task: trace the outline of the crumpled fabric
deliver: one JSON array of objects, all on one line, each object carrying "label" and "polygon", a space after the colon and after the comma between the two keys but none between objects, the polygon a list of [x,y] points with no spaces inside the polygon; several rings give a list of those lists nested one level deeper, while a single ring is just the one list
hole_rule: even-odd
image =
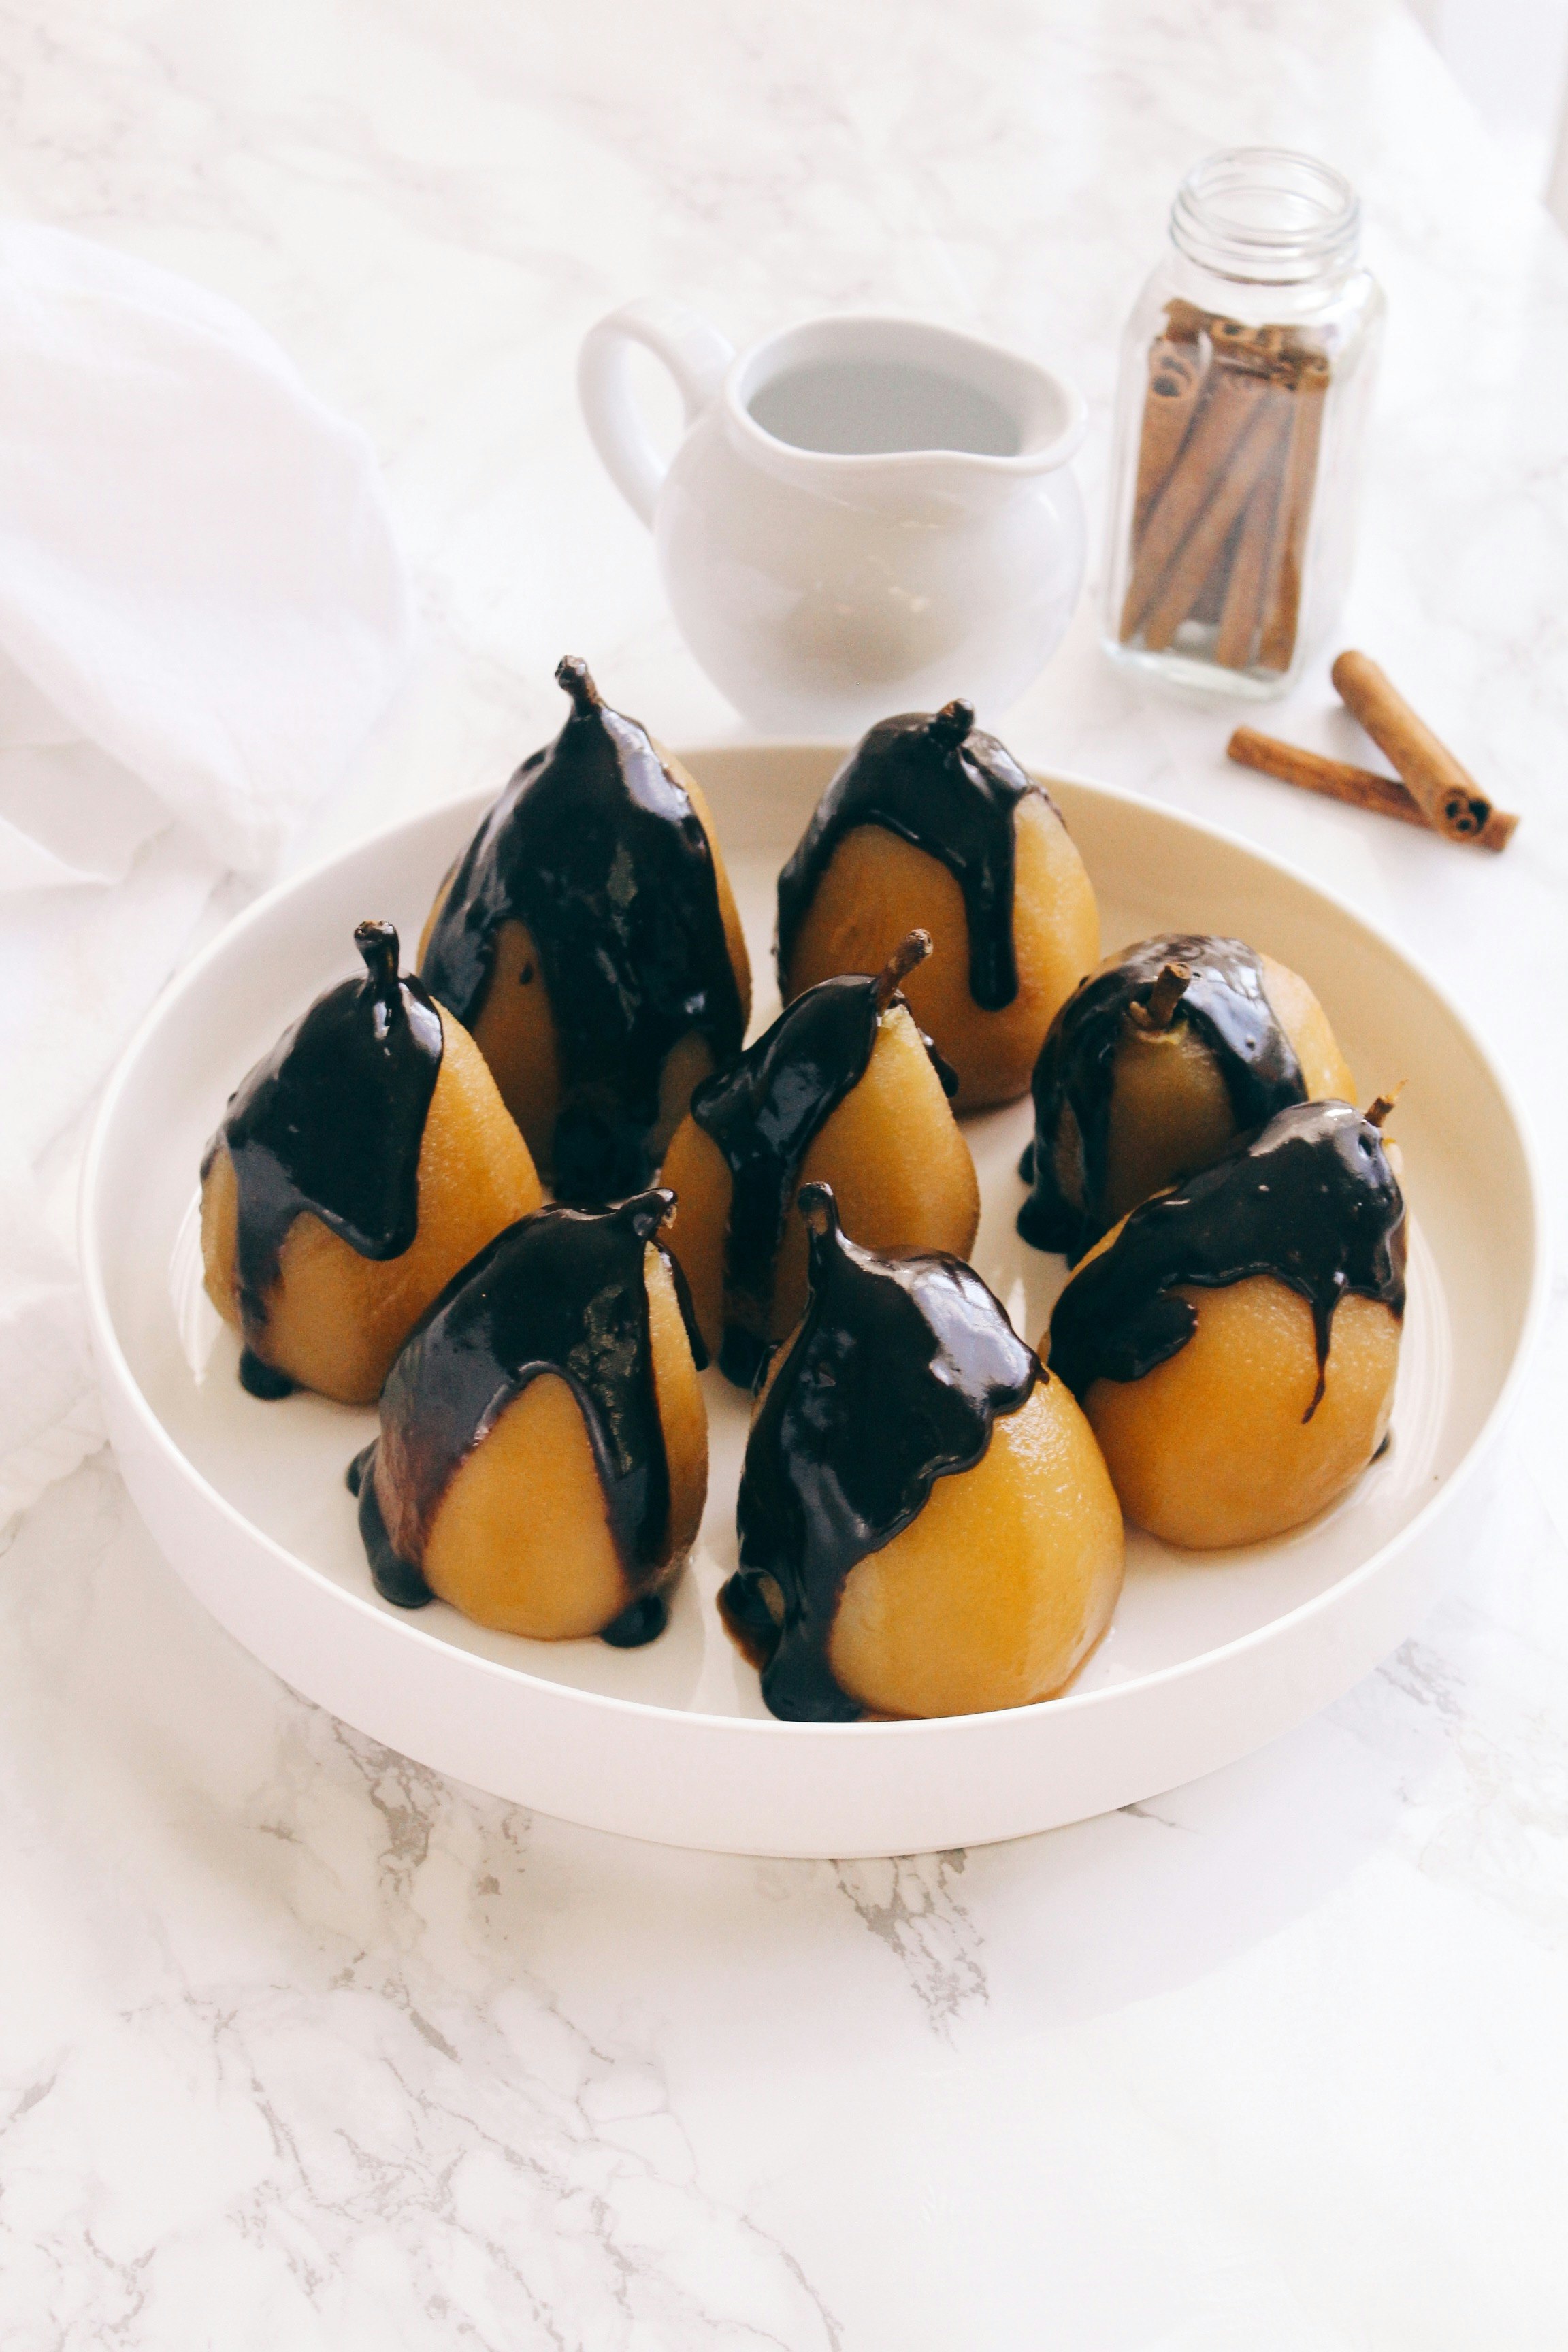
[{"label": "crumpled fabric", "polygon": [[278,345],[240,308],[187,280],[64,232],[16,222],[0,227],[0,1528],[101,1441],[72,1244],[74,1171],[96,1096],[135,1026],[173,971],[227,907],[269,877],[308,811],[342,782],[404,680],[413,654],[413,595],[374,453],[362,431],[318,401]]}]

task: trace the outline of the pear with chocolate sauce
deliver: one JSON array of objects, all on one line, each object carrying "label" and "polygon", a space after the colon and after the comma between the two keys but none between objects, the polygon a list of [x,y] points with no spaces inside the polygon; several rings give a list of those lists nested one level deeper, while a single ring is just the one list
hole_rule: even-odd
[{"label": "pear with chocolate sauce", "polygon": [[1134,1209],[1083,1261],[1058,1300],[1048,1334],[1049,1368],[1083,1402],[1128,1519],[1174,1545],[1202,1549],[1259,1541],[1304,1522],[1345,1493],[1382,1446],[1392,1412],[1405,1303],[1405,1204],[1380,1128],[1390,1106],[1381,1098],[1365,1117],[1344,1101],[1292,1106],[1205,1171]]},{"label": "pear with chocolate sauce", "polygon": [[1103,1633],[1121,1588],[1124,1558],[1121,1514],[1088,1423],[1063,1383],[1047,1373],[973,1269],[949,1255],[884,1254],[858,1246],[841,1231],[830,1187],[816,1183],[799,1200],[810,1230],[809,1298],[800,1327],[774,1360],[755,1407],[739,1497],[740,1569],[724,1588],[720,1605],[731,1633],[761,1670],[763,1697],[778,1717],[816,1722],[970,1713],[1027,1704],[1060,1690]]},{"label": "pear with chocolate sauce", "polygon": [[620,1198],[647,1182],[699,1080],[739,1054],[750,1013],[750,971],[741,924],[704,798],[693,778],[636,722],[606,707],[582,660],[564,658],[555,673],[573,707],[557,740],[522,764],[439,889],[420,947],[420,971],[432,994],[469,1026],[538,1164],[561,1198],[587,1202]]},{"label": "pear with chocolate sauce", "polygon": [[799,1322],[806,1292],[806,1228],[791,1212],[801,1187],[820,1181],[832,1184],[846,1229],[868,1247],[945,1251],[965,1258],[973,1244],[981,1208],[973,1162],[946,1098],[953,1080],[910,1015],[901,987],[931,951],[929,934],[914,930],[876,979],[847,973],[820,982],[794,1002],[731,1070],[700,1086],[666,1158],[662,1177],[680,1201],[669,1244],[685,1270],[705,1342],[730,1379],[749,1389],[767,1354]]},{"label": "pear with chocolate sauce", "polygon": [[1033,1079],[1037,1134],[1020,1171],[1033,1189],[1017,1217],[1019,1233],[1037,1247],[1064,1251],[1072,1261],[1138,1202],[1219,1158],[1238,1138],[1294,1102],[1352,1097],[1354,1084],[1319,1001],[1298,974],[1237,940],[1182,934],[1155,936],[1107,960],[1061,1008],[1047,1038]]},{"label": "pear with chocolate sauce", "polygon": [[826,791],[805,834],[779,877],[777,952],[781,992],[786,1003],[826,978],[846,971],[875,974],[915,927],[930,931],[937,952],[908,987],[910,1012],[959,1076],[957,1108],[966,1109],[1010,1100],[1024,1091],[1050,1021],[1099,954],[1099,918],[1092,886],[1054,802],[995,738],[976,729],[972,706],[956,699],[936,713],[893,717],[872,728]]},{"label": "pear with chocolate sauce", "polygon": [[254,1394],[276,1398],[300,1385],[351,1405],[373,1402],[406,1334],[454,1273],[502,1228],[540,1205],[544,1195],[529,1153],[472,1039],[411,975],[399,975],[399,937],[391,923],[364,921],[353,932],[366,974],[324,992],[240,1085],[206,1150],[202,1166],[201,1229],[205,1289],[223,1318],[243,1337],[240,1379]]},{"label": "pear with chocolate sauce", "polygon": [[384,1599],[412,1608],[440,1597],[484,1626],[546,1641],[599,1635],[619,1647],[652,1640],[666,1623],[665,1592],[688,1557],[700,1526],[707,1488],[707,1420],[697,1369],[705,1359],[689,1324],[679,1276],[658,1235],[674,1203],[668,1192],[652,1191],[607,1212],[549,1207],[500,1234],[447,1287],[398,1355],[381,1398],[381,1436],[349,1470],[374,1580]]}]

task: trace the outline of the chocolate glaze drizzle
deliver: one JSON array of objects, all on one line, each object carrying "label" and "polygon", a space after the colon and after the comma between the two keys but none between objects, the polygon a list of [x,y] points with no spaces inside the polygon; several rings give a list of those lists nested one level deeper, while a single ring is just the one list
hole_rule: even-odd
[{"label": "chocolate glaze drizzle", "polygon": [[1044,1374],[1035,1352],[1017,1338],[999,1303],[970,1266],[947,1254],[887,1255],[861,1248],[841,1233],[830,1186],[811,1184],[799,1196],[810,1230],[810,1299],[800,1332],[773,1378],[752,1428],[739,1494],[740,1570],[723,1588],[720,1605],[731,1632],[761,1669],[763,1698],[784,1720],[854,1721],[862,1709],[833,1679],[826,1652],[843,1586],[856,1562],[887,1544],[919,1515],[937,1477],[972,1468],[985,1453],[994,1418],[1017,1410]]},{"label": "chocolate glaze drizzle", "polygon": [[[451,1478],[510,1402],[542,1372],[554,1372],[568,1381],[579,1400],[605,1496],[606,1517],[633,1601],[603,1635],[619,1647],[653,1640],[667,1621],[663,1601],[646,1589],[661,1566],[669,1507],[668,1471],[655,1382],[643,1253],[674,1205],[669,1191],[649,1191],[608,1212],[549,1206],[506,1229],[461,1270],[420,1320],[393,1366],[381,1398],[381,1436],[349,1465],[348,1485],[359,1497],[361,1531],[377,1590],[390,1601],[413,1609],[435,1597],[421,1570],[422,1549]],[[663,1248],[700,1369],[707,1360],[678,1268]]]},{"label": "chocolate glaze drizzle", "polygon": [[[704,1082],[691,1096],[691,1116],[721,1150],[731,1172],[732,1191],[725,1253],[725,1326],[719,1363],[727,1379],[749,1390],[770,1352],[769,1327],[778,1253],[799,1168],[813,1139],[866,1073],[874,1048],[880,1014],[902,1000],[898,982],[931,951],[929,933],[913,931],[878,978],[846,973],[822,982],[798,998],[729,1070]],[[948,1096],[956,1092],[957,1077],[929,1039],[920,1033]]]},{"label": "chocolate glaze drizzle", "polygon": [[[1225,1083],[1238,1130],[1251,1130],[1304,1096],[1305,1086],[1294,1050],[1268,1002],[1258,954],[1240,940],[1196,935],[1163,935],[1139,943],[1110,969],[1086,978],[1058,1014],[1041,1049],[1032,1081],[1037,1136],[1024,1155],[1019,1172],[1034,1188],[1016,1215],[1018,1233],[1037,1248],[1064,1251],[1073,1262],[1113,1223],[1106,1209],[1109,1135],[1117,1054],[1134,1008],[1145,1008],[1166,966],[1184,965],[1190,974],[1171,1018],[1187,1023],[1204,1039]],[[1064,1115],[1070,1110],[1081,1139],[1082,1200],[1074,1203],[1060,1188],[1055,1150]]]},{"label": "chocolate glaze drizzle", "polygon": [[995,738],[975,729],[973,709],[955,699],[935,713],[893,716],[872,728],[826,790],[804,836],[778,878],[777,960],[781,990],[785,990],[795,944],[816,892],[842,839],[858,825],[879,825],[942,861],[963,891],[969,936],[970,992],[977,1006],[994,1011],[1015,1001],[1018,986],[1013,925],[1016,807],[1027,793],[1049,798]]},{"label": "chocolate glaze drizzle", "polygon": [[1317,1101],[1288,1107],[1215,1163],[1132,1212],[1114,1244],[1080,1268],[1060,1296],[1052,1318],[1049,1364],[1082,1402],[1096,1379],[1134,1381],[1184,1349],[1197,1326],[1193,1306],[1174,1294],[1179,1285],[1213,1289],[1259,1276],[1270,1276],[1305,1297],[1312,1313],[1318,1367],[1316,1390],[1303,1419],[1310,1422],[1323,1393],[1332,1316],[1341,1298],[1352,1291],[1404,1314],[1406,1244],[1404,1201],[1377,1126],[1346,1103]]},{"label": "chocolate glaze drizzle", "polygon": [[278,1276],[280,1251],[295,1218],[308,1210],[361,1255],[379,1262],[397,1257],[413,1244],[417,1227],[417,1171],[424,1130],[443,1055],[440,1018],[420,981],[400,973],[398,932],[388,921],[365,920],[353,935],[367,971],[324,992],[242,1082],[202,1158],[204,1182],[220,1146],[227,1146],[237,1182],[237,1292],[247,1344],[239,1378],[251,1393],[266,1398],[287,1394],[294,1383],[264,1361],[255,1347],[268,1324],[267,1297]]},{"label": "chocolate glaze drizzle", "polygon": [[456,870],[421,966],[432,993],[471,1029],[486,997],[499,925],[510,917],[524,923],[540,956],[559,1047],[563,1088],[551,1157],[556,1194],[581,1202],[619,1198],[649,1180],[648,1133],[658,1117],[660,1076],[671,1046],[692,1031],[707,1041],[716,1066],[726,1066],[742,1046],[744,1021],[721,913],[712,853],[689,795],[668,771],[642,725],[605,706],[583,661],[568,656],[555,672],[574,708],[554,743],[526,760],[480,826]]}]

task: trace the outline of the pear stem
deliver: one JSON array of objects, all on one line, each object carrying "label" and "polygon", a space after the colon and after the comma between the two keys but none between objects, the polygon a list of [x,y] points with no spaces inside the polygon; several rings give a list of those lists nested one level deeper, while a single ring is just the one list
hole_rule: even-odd
[{"label": "pear stem", "polygon": [[556,682],[571,698],[575,717],[587,717],[603,707],[602,698],[584,660],[581,656],[566,656],[558,663],[555,673]]},{"label": "pear stem", "polygon": [[400,943],[395,925],[382,919],[368,919],[356,925],[353,940],[365,965],[374,998],[391,1011],[400,1003],[399,986]]},{"label": "pear stem", "polygon": [[1366,1120],[1380,1130],[1384,1128],[1407,1082],[1401,1079],[1390,1094],[1377,1096],[1364,1113]]},{"label": "pear stem", "polygon": [[652,1240],[667,1222],[673,1219],[677,1195],[666,1186],[648,1190],[626,1201],[617,1213],[644,1242]]},{"label": "pear stem", "polygon": [[890,956],[875,982],[875,995],[879,1013],[885,1012],[904,979],[933,951],[931,933],[921,928],[910,931]]},{"label": "pear stem", "polygon": [[966,739],[975,724],[975,714],[973,705],[962,699],[954,698],[943,706],[928,722],[928,732],[931,738],[944,748],[955,748]]},{"label": "pear stem", "polygon": [[1176,1009],[1194,978],[1191,969],[1178,961],[1164,964],[1142,1005],[1134,1002],[1129,1008],[1131,1017],[1140,1028],[1152,1032],[1163,1032],[1171,1026]]},{"label": "pear stem", "polygon": [[838,1217],[835,1194],[831,1185],[818,1181],[803,1187],[797,1198],[797,1205],[810,1233],[820,1240],[838,1230]]}]

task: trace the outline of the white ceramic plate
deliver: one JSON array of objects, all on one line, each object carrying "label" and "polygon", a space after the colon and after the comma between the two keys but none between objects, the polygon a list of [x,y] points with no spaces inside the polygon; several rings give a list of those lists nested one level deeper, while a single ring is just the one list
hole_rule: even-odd
[{"label": "white ceramic plate", "polygon": [[[1366,1097],[1405,1079],[1397,1125],[1415,1221],[1408,1315],[1391,1450],[1342,1504],[1288,1538],[1229,1555],[1182,1556],[1133,1534],[1125,1591],[1110,1632],[1068,1694],[1040,1706],[916,1724],[818,1727],[775,1723],[717,1620],[713,1594],[734,1564],[733,1506],[747,1409],[714,1371],[705,1376],[713,1431],[711,1493],[701,1542],[661,1641],[637,1652],[489,1634],[439,1602],[411,1615],[374,1592],[342,1474],[375,1419],[304,1394],[264,1404],[237,1387],[235,1344],[201,1294],[195,1215],[198,1157],[234,1084],[321,988],[355,969],[350,933],[361,916],[391,916],[413,944],[436,885],[487,803],[469,799],[395,829],[259,901],[185,972],[142,1028],[110,1087],[89,1150],[82,1210],[83,1268],[110,1430],[131,1492],[172,1562],[223,1624],[294,1686],[392,1747],[488,1790],[592,1825],[679,1844],[777,1854],[839,1856],[942,1849],[1029,1832],[1148,1797],[1245,1754],[1339,1694],[1397,1643],[1485,1507],[1485,1472],[1545,1292],[1539,1187],[1510,1093],[1461,1019],[1429,980],[1342,905],[1236,840],[1131,796],[1049,778],[1099,890],[1107,949],[1167,928],[1241,935],[1305,973],[1324,1003]],[[842,752],[830,746],[773,745],[688,754],[711,799],[749,935],[762,1027],[776,1011],[770,957],[775,875]],[[1027,1101],[969,1123],[985,1207],[974,1261],[1030,1340],[1038,1340],[1065,1269],[1016,1238],[1016,1161],[1031,1124]]]}]

